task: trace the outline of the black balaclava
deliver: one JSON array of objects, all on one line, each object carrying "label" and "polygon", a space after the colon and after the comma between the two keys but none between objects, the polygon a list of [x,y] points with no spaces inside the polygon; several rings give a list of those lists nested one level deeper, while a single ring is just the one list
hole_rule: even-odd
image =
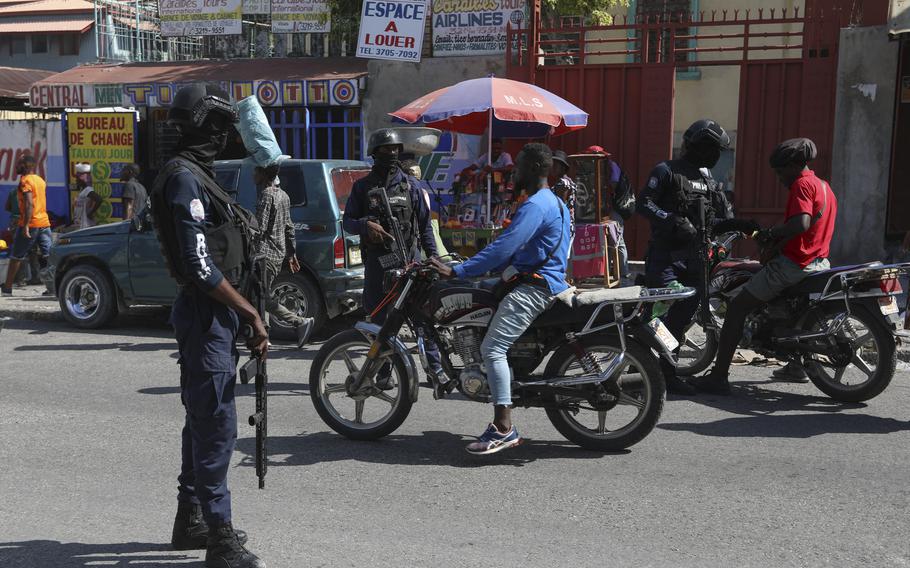
[{"label": "black balaclava", "polygon": [[205,124],[202,129],[186,127],[181,128],[181,136],[178,143],[177,150],[178,155],[195,163],[211,174],[214,161],[226,148],[230,129],[219,129],[211,128],[207,129]]},{"label": "black balaclava", "polygon": [[701,142],[703,143],[689,144],[687,142],[683,158],[698,167],[711,169],[716,165],[720,158],[721,150],[716,144]]},{"label": "black balaclava", "polygon": [[400,168],[399,156],[400,150],[396,145],[391,153],[383,153],[375,152],[373,159],[373,172],[377,175],[383,177],[387,176],[393,168]]}]

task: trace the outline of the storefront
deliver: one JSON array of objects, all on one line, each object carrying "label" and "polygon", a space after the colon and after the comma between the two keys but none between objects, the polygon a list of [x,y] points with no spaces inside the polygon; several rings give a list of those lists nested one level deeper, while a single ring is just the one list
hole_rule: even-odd
[{"label": "storefront", "polygon": [[[75,68],[35,83],[29,92],[32,108],[70,109],[70,116],[82,109],[134,110],[138,121],[135,127],[135,160],[143,169],[143,181],[150,183],[155,173],[173,153],[178,133],[166,122],[167,110],[180,86],[194,82],[217,83],[236,100],[255,95],[263,106],[284,152],[293,158],[312,159],[360,159],[362,155],[362,139],[361,96],[366,86],[366,61],[350,58],[271,58],[246,60],[90,65]],[[223,158],[244,158],[245,152],[238,137],[229,147]],[[112,186],[113,221],[118,217],[120,184],[114,182]],[[64,155],[70,155],[68,139]]]}]

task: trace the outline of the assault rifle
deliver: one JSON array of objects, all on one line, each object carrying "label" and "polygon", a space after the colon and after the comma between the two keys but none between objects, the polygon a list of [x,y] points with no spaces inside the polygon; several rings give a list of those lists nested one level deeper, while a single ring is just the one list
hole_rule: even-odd
[{"label": "assault rifle", "polygon": [[698,257],[700,264],[699,271],[699,277],[701,288],[701,295],[698,316],[701,320],[703,328],[706,332],[717,332],[717,327],[709,304],[709,289],[710,279],[709,275],[711,270],[709,252],[712,247],[711,235],[709,231],[709,224],[713,221],[708,216],[708,210],[705,198],[699,198],[696,203],[696,215],[700,222],[697,228]]},{"label": "assault rifle", "polygon": [[[267,471],[267,396],[268,378],[266,361],[263,353],[256,353],[240,368],[239,375],[242,384],[248,384],[252,377],[255,381],[255,413],[248,418],[249,425],[256,427],[256,439],[255,462],[259,489],[264,489],[264,481]],[[268,316],[266,308],[266,295],[270,291],[266,289],[265,272],[265,257],[257,257],[253,262],[253,269],[248,282],[249,298],[262,319],[268,332]],[[252,326],[244,325],[241,333],[246,337],[252,337],[253,333]]]},{"label": "assault rifle", "polygon": [[368,196],[370,200],[376,200],[380,206],[380,218],[377,220],[381,226],[391,228],[392,239],[393,243],[386,243],[386,247],[392,251],[378,259],[383,269],[400,268],[406,267],[410,259],[408,249],[403,237],[399,220],[393,214],[387,193],[387,189],[398,169],[394,167],[389,172],[384,185],[375,187],[369,191]]}]

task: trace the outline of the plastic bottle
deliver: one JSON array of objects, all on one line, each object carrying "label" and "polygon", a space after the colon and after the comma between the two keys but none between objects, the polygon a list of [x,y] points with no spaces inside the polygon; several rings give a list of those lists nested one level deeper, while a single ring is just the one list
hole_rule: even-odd
[{"label": "plastic bottle", "polygon": [[[652,310],[652,318],[659,318],[666,314],[670,307],[670,303],[659,301],[654,303]],[[673,280],[665,287],[674,290],[679,290],[685,288],[680,282]]]}]

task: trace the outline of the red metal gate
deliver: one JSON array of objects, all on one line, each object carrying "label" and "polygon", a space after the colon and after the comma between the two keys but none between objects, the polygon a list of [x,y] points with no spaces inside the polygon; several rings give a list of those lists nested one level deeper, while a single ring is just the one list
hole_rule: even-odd
[{"label": "red metal gate", "polygon": [[[544,26],[534,17],[529,30],[510,30],[507,52],[508,77],[538,84],[590,112],[589,128],[551,142],[571,154],[595,143],[610,149],[638,187],[642,187],[652,166],[672,154],[674,76],[678,70],[712,66],[740,66],[740,82],[735,171],[735,205],[739,216],[753,217],[765,224],[780,221],[786,197],[767,164],[767,156],[776,143],[788,137],[808,136],[818,144],[820,156],[813,166],[823,178],[830,173],[839,29],[863,16],[837,9],[837,0],[809,1],[809,11],[764,9],[715,11],[708,13],[653,13],[614,17],[613,25],[584,27]],[[643,258],[648,230],[642,218],[635,217],[626,225],[631,257]]]}]

